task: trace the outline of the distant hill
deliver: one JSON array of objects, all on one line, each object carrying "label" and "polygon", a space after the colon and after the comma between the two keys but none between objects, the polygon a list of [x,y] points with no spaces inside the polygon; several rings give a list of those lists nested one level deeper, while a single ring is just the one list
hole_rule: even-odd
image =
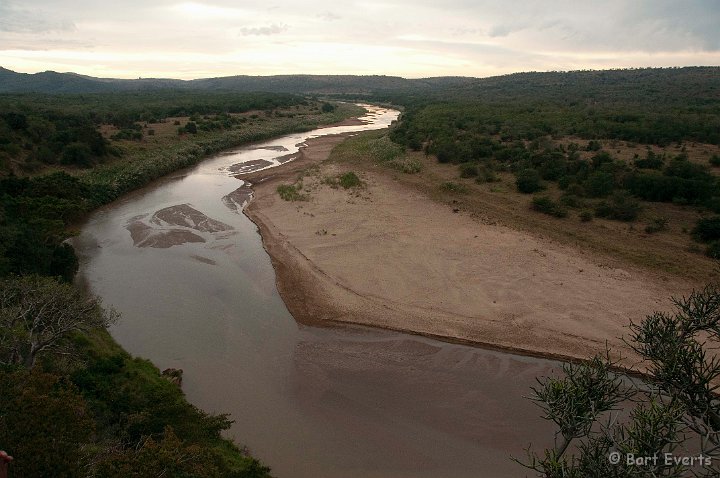
[{"label": "distant hill", "polygon": [[674,95],[678,98],[716,98],[720,93],[720,67],[699,67],[561,72],[528,72],[485,78],[459,77],[444,77],[409,79],[394,76],[318,75],[232,76],[191,80],[163,79],[124,79],[98,78],[71,73],[45,72],[33,74],[19,73],[0,67],[0,93],[91,93],[137,91],[165,89],[205,91],[270,92],[326,95],[373,96],[381,95],[390,99],[398,95],[413,96],[420,99],[432,92],[436,97],[490,99],[500,100],[509,97],[538,95],[544,97],[555,96],[559,99],[578,96],[600,100],[612,100],[619,96],[625,96],[631,91],[634,98]]},{"label": "distant hill", "polygon": [[445,77],[421,79],[407,79],[400,77],[376,75],[367,76],[347,75],[297,75],[251,76],[244,75],[201,79],[187,81],[172,79],[122,79],[98,78],[71,73],[61,73],[50,71],[33,74],[19,73],[0,67],[0,93],[43,93],[47,94],[70,93],[93,93],[163,89],[181,89],[211,91],[265,92],[348,95],[367,95],[377,93],[396,93],[412,91],[425,91],[453,87],[469,86],[478,82],[476,78],[454,77]]}]

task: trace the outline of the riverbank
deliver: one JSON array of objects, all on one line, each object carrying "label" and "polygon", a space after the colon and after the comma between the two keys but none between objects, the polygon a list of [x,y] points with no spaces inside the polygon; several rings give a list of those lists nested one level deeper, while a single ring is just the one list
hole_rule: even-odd
[{"label": "riverbank", "polygon": [[[558,358],[586,358],[604,350],[606,343],[619,350],[627,351],[621,338],[631,320],[638,321],[654,311],[671,308],[670,296],[687,292],[693,286],[686,281],[628,265],[621,266],[602,257],[465,213],[461,208],[434,201],[421,180],[366,161],[340,162],[328,161],[331,150],[344,140],[343,136],[310,140],[297,160],[268,171],[238,176],[254,183],[255,198],[244,211],[258,227],[277,274],[277,287],[294,318],[301,323],[316,325],[351,323],[414,333],[445,340],[489,346],[527,354]],[[351,170],[363,180],[363,187],[346,189],[333,185],[333,179]],[[284,201],[275,190],[281,184],[301,185],[300,198],[306,200]]]}]

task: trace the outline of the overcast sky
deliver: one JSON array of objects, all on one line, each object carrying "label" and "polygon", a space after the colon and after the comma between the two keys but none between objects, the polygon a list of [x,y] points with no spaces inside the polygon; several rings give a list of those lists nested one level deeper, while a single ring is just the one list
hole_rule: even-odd
[{"label": "overcast sky", "polygon": [[305,1],[153,0],[106,1],[88,0],[0,0],[0,66],[21,72],[68,71],[103,77],[167,77],[187,79],[238,74],[262,75],[296,73],[327,74],[380,74],[416,77],[455,75],[482,77],[514,72],[656,66],[720,65],[720,0],[596,0],[434,0]]}]

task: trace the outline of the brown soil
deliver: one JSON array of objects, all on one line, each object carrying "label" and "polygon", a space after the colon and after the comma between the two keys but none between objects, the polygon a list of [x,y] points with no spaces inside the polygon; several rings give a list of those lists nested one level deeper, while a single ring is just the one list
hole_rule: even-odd
[{"label": "brown soil", "polygon": [[[480,344],[545,356],[586,358],[610,345],[623,348],[621,339],[630,320],[639,320],[655,310],[670,308],[669,296],[689,291],[691,282],[615,261],[531,233],[506,226],[436,200],[415,182],[420,180],[368,163],[340,164],[324,161],[343,136],[311,139],[297,160],[265,172],[239,176],[254,183],[255,198],[244,211],[258,226],[277,273],[277,287],[296,321],[310,324],[355,323],[410,332],[449,340]],[[362,177],[364,188],[347,190],[332,187],[327,180],[351,169]],[[296,183],[300,175],[307,201],[284,202],[275,191],[279,184]]]}]

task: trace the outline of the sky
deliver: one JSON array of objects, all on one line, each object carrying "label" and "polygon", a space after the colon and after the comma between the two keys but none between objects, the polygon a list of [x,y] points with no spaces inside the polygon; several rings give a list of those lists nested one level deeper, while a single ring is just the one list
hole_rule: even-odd
[{"label": "sky", "polygon": [[159,77],[187,79],[235,75],[312,74],[383,74],[412,78],[438,76],[489,76],[524,71],[538,71],[708,65],[720,66],[720,0],[515,0],[439,0],[337,1],[315,0],[293,1],[165,0],[93,1],[83,0],[0,0],[0,67],[28,73],[50,70],[116,78]]}]

